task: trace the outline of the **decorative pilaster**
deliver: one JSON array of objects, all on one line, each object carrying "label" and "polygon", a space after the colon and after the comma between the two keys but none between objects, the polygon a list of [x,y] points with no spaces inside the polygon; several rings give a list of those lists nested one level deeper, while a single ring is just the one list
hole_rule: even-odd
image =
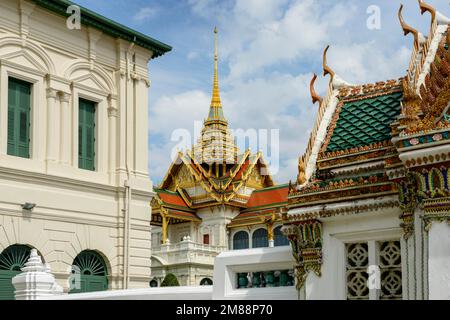
[{"label": "decorative pilaster", "polygon": [[417,206],[417,199],[416,201],[417,189],[416,184],[411,174],[408,174],[404,180],[397,184],[399,192],[399,202],[402,213],[399,218],[403,221],[400,224],[403,230],[403,236],[406,241],[410,236],[414,234],[414,213]]},{"label": "decorative pilaster", "polygon": [[35,4],[28,2],[29,1],[20,0],[19,4],[20,20],[20,31],[21,37],[24,44],[29,34],[29,17],[33,11],[35,7]]},{"label": "decorative pilaster", "polygon": [[70,163],[71,137],[70,115],[69,104],[70,98],[70,94],[65,93],[60,91],[59,96],[60,96],[61,114],[61,130],[60,153],[60,162],[67,165]]},{"label": "decorative pilaster", "polygon": [[168,229],[169,219],[166,215],[161,212],[162,222],[162,244],[167,244],[168,233]]},{"label": "decorative pilaster", "polygon": [[287,225],[282,228],[282,232],[287,236],[290,241],[292,248],[294,257],[296,261],[296,275],[297,281],[296,286],[298,290],[302,289],[306,281],[307,276],[310,271],[314,272],[317,276],[321,277],[322,255],[322,225],[320,221],[316,220],[310,220],[297,225]]},{"label": "decorative pilaster", "polygon": [[268,240],[269,246],[270,247],[274,247],[274,236],[273,223],[267,223]]},{"label": "decorative pilaster", "polygon": [[57,110],[56,106],[57,96],[57,90],[50,88],[48,88],[46,93],[47,101],[47,152],[46,157],[47,161],[56,161],[58,158],[58,146],[59,148],[58,138],[59,136],[57,131],[57,127],[59,123],[59,120],[57,116]]},{"label": "decorative pilaster", "polygon": [[108,161],[109,167],[109,171],[111,182],[114,179],[117,165],[117,158],[116,154],[117,150],[116,145],[117,147],[117,126],[118,110],[115,106],[115,99],[114,101],[111,95],[108,98],[108,118],[109,124],[108,128],[109,128],[108,136],[109,144],[109,157]]}]

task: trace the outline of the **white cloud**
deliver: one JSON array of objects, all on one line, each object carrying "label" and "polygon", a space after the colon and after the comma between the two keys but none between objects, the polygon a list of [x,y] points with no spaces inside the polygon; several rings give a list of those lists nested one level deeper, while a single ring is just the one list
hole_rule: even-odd
[{"label": "white cloud", "polygon": [[132,19],[136,22],[141,23],[155,16],[155,15],[159,10],[158,8],[154,7],[143,7],[134,15]]},{"label": "white cloud", "polygon": [[149,118],[150,124],[149,126],[150,134],[161,134],[166,138],[170,138],[173,130],[183,128],[190,130],[193,129],[194,123],[196,121],[202,121],[206,118],[210,101],[210,96],[201,91],[197,90],[195,91],[189,91],[173,96],[162,96],[151,108]]},{"label": "white cloud", "polygon": [[187,56],[187,59],[191,61],[192,60],[194,60],[198,58],[199,57],[199,53],[195,51],[190,51]]}]

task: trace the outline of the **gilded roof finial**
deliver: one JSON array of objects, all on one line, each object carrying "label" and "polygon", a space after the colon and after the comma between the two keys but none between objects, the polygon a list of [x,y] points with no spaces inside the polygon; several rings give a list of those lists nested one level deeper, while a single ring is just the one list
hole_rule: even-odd
[{"label": "gilded roof finial", "polygon": [[222,106],[220,97],[220,93],[218,75],[218,30],[216,26],[214,29],[215,44],[214,47],[214,74],[213,85],[212,98],[210,107],[210,111],[206,123],[213,121],[220,121],[226,124],[226,120],[223,114]]},{"label": "gilded roof finial", "polygon": [[319,106],[322,102],[322,98],[316,93],[314,86],[315,82],[317,78],[317,75],[314,73],[313,77],[310,83],[310,92],[312,99],[313,104],[316,104],[314,103],[319,102]]},{"label": "gilded roof finial", "polygon": [[403,5],[402,3],[401,5],[398,12],[398,16],[405,36],[409,34],[410,33],[412,33],[414,37],[414,45],[417,50],[419,47],[419,36],[418,31],[407,24],[405,22],[402,15]]},{"label": "gilded roof finial", "polygon": [[215,38],[214,57],[214,78],[213,91],[213,95],[212,99],[211,106],[221,106],[220,94],[218,76],[218,30],[216,26],[214,29]]},{"label": "gilded roof finial", "polygon": [[[436,20],[436,9],[430,5],[426,3],[422,0],[418,0],[422,16],[425,12],[429,12],[430,13],[432,18],[431,25],[435,25],[434,24]],[[431,34],[430,36],[432,36]]]},{"label": "gilded roof finial", "polygon": [[323,66],[324,74],[322,75],[326,76],[328,73],[331,77],[331,81],[332,81],[335,75],[335,73],[327,64],[327,52],[330,46],[328,45],[325,49],[323,55]]}]

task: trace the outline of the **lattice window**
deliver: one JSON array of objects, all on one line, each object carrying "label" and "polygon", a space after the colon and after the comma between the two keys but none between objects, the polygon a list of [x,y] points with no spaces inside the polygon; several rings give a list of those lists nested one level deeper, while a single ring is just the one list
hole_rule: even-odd
[{"label": "lattice window", "polygon": [[402,299],[402,279],[400,241],[387,241],[379,243],[379,263],[381,274],[381,286],[380,299]]},{"label": "lattice window", "polygon": [[369,299],[369,289],[367,285],[368,276],[367,269],[369,265],[369,258],[368,243],[352,243],[346,245],[347,253],[346,273],[347,281],[347,300],[362,300]]}]

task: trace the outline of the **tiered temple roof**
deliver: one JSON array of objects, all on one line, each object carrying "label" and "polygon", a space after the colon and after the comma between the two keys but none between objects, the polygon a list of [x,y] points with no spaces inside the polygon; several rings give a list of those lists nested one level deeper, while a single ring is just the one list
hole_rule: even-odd
[{"label": "tiered temple roof", "polygon": [[[448,169],[450,158],[448,147],[436,148],[439,144],[447,143],[450,136],[450,114],[448,105],[450,98],[450,39],[449,26],[450,20],[423,1],[419,0],[419,4],[422,14],[429,12],[432,18],[429,36],[425,37],[410,26],[406,24],[402,16],[403,5],[399,11],[400,23],[405,34],[414,34],[414,44],[408,72],[404,78],[357,86],[349,84],[339,78],[327,63],[326,55],[329,47],[324,51],[323,63],[324,75],[330,75],[329,89],[324,99],[314,91],[315,74],[310,86],[313,103],[319,102],[319,112],[306,152],[299,158],[299,172],[296,183],[289,185],[289,208],[303,208],[301,213],[284,217],[289,221],[303,221],[321,218],[339,214],[355,213],[366,210],[375,210],[384,206],[399,206],[397,201],[388,200],[384,202],[373,199],[392,199],[391,195],[398,195],[404,199],[403,181],[413,168],[423,173],[437,168],[434,179],[441,195],[448,196],[448,177],[443,176]],[[434,186],[422,177],[416,190],[426,189],[432,195]],[[354,200],[371,199],[357,207]],[[339,203],[352,203],[353,207],[339,207]],[[317,209],[319,205],[332,204],[328,209]],[[428,179],[432,179],[432,175],[427,175]]]},{"label": "tiered temple roof", "polygon": [[[261,153],[252,154],[250,150],[241,153],[237,147],[228,127],[228,122],[224,114],[220,96],[218,72],[218,58],[217,29],[214,29],[215,41],[214,72],[212,96],[209,112],[199,139],[191,151],[179,152],[162,183],[156,191],[156,195],[152,202],[153,212],[152,224],[161,226],[164,217],[169,219],[171,223],[178,223],[188,221],[202,221],[195,214],[196,210],[204,208],[224,205],[236,208],[254,216],[263,216],[268,212],[262,212],[256,203],[264,197],[264,206],[269,206],[272,214],[274,206],[279,208],[287,203],[287,186],[281,187],[275,187],[272,177],[268,174],[268,168]],[[254,219],[252,223],[262,222],[258,219]]]}]

